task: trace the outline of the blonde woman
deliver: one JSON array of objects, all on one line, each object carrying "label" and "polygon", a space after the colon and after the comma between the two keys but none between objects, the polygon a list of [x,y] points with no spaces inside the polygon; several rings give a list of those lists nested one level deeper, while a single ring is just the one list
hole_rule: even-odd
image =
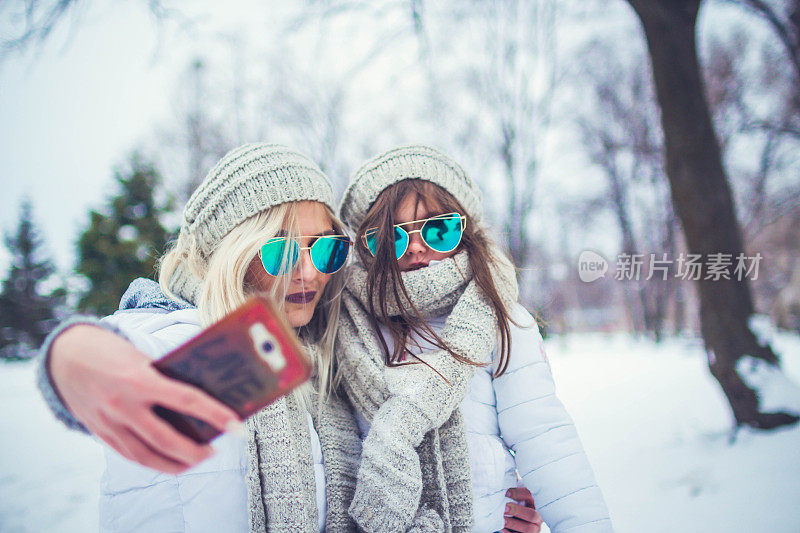
[{"label": "blonde woman", "polygon": [[[124,296],[120,311],[100,321],[79,316],[61,326],[45,343],[40,387],[58,417],[70,425],[95,434],[108,444],[100,505],[101,530],[194,531],[353,531],[355,526],[347,516],[360,449],[358,430],[348,405],[331,393],[331,354],[337,326],[343,269],[351,243],[333,214],[331,184],[317,166],[305,156],[281,146],[252,143],[231,151],[216,165],[187,203],[177,244],[160,262],[159,286],[139,279]],[[311,383],[268,407],[246,422],[244,440],[228,433],[215,440],[214,447],[196,445],[153,414],[152,406],[157,404],[200,418],[222,430],[236,424],[236,414],[200,391],[159,375],[148,362],[176,347],[240,305],[252,293],[267,293],[278,303],[308,349],[316,366]]]}]

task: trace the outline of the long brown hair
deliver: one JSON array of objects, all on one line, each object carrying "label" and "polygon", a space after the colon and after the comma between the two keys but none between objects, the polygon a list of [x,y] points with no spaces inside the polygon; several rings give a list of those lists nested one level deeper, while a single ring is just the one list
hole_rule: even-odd
[{"label": "long brown hair", "polygon": [[[378,335],[389,367],[407,364],[402,362],[406,355],[412,356],[406,345],[410,334],[415,334],[439,349],[448,351],[457,361],[481,367],[485,362],[474,361],[466,354],[456,352],[434,331],[411,300],[402,279],[395,252],[394,239],[395,209],[409,194],[416,200],[415,205],[423,205],[428,211],[430,216],[440,213],[456,212],[467,215],[462,205],[447,191],[434,183],[419,179],[405,179],[383,190],[370,208],[357,232],[357,249],[360,260],[367,270],[368,293],[377,296],[369,299],[369,313],[374,327],[384,326],[391,336],[394,346],[391,354],[382,335]],[[484,230],[467,216],[467,224],[457,251],[466,250],[476,284],[489,302],[496,318],[500,338],[499,359],[495,377],[503,374],[508,366],[511,351],[510,312],[500,295],[490,267],[498,260],[495,249]],[[367,229],[378,228],[376,253],[374,258],[364,245],[363,236]],[[399,309],[399,315],[390,317],[387,297],[391,297]],[[409,310],[401,302],[411,302]]]}]

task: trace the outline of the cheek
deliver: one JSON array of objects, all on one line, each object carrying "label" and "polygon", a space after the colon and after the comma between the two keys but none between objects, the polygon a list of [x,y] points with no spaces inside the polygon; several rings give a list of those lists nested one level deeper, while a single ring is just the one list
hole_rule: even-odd
[{"label": "cheek", "polygon": [[266,272],[261,264],[259,259],[255,258],[251,263],[248,268],[245,278],[245,285],[257,292],[267,292],[271,290],[277,278],[270,275]]},{"label": "cheek", "polygon": [[303,306],[309,315],[309,319],[314,312],[317,306],[319,306],[322,300],[322,296],[327,285],[333,275],[327,275],[319,273],[318,274],[319,277],[315,288],[317,292],[316,297],[312,305]]},{"label": "cheek", "polygon": [[441,260],[452,257],[456,254],[459,249],[458,246],[455,250],[448,252],[436,252],[432,250],[431,250],[433,257],[433,259],[437,260]]},{"label": "cheek", "polygon": [[330,280],[333,275],[334,274],[326,274],[318,273],[319,277],[319,289],[318,289],[320,293],[323,292],[327,284]]}]

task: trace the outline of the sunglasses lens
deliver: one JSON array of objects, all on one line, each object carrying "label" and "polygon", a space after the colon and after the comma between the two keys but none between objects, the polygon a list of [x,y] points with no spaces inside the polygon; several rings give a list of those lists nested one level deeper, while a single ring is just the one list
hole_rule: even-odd
[{"label": "sunglasses lens", "polygon": [[296,264],[299,256],[299,252],[297,243],[283,238],[276,238],[270,240],[261,247],[261,258],[264,268],[270,275],[277,276],[291,271]]},{"label": "sunglasses lens", "polygon": [[460,214],[452,214],[442,217],[429,219],[421,229],[421,237],[430,248],[438,252],[449,252],[455,249],[458,245],[462,236],[462,224]]},{"label": "sunglasses lens", "polygon": [[377,230],[369,230],[365,235],[365,240],[367,247],[372,255],[375,256],[377,252]]},{"label": "sunglasses lens", "polygon": [[395,225],[394,230],[394,238],[396,259],[400,259],[407,249],[409,240],[409,236],[407,232],[401,228]]},{"label": "sunglasses lens", "polygon": [[342,237],[320,237],[313,244],[310,251],[312,261],[315,267],[322,273],[327,274],[331,274],[339,270],[344,264],[349,253],[350,245],[349,239]]},{"label": "sunglasses lens", "polygon": [[[399,259],[404,254],[408,244],[409,236],[402,228],[395,226],[394,229],[394,241],[396,258]],[[374,257],[377,253],[378,243],[377,234],[377,230],[372,230],[365,234],[365,241],[370,252]]]}]

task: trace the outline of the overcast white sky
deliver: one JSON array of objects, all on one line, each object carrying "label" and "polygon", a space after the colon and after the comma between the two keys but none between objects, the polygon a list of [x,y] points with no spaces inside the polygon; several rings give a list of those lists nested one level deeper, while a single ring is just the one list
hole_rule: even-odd
[{"label": "overcast white sky", "polygon": [[[0,177],[2,181],[2,226],[7,232],[15,226],[19,200],[26,194],[32,197],[37,219],[60,268],[67,268],[78,227],[85,222],[87,204],[97,204],[109,190],[111,170],[150,128],[155,118],[165,113],[164,89],[170,82],[170,74],[163,60],[152,61],[157,42],[155,31],[146,11],[133,3],[119,3],[116,9],[93,9],[82,14],[80,22],[69,28],[63,27],[37,52],[8,60],[0,69]],[[0,264],[5,268],[5,256]]]}]

